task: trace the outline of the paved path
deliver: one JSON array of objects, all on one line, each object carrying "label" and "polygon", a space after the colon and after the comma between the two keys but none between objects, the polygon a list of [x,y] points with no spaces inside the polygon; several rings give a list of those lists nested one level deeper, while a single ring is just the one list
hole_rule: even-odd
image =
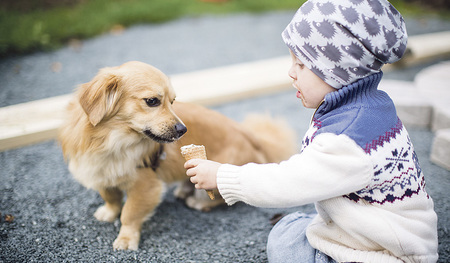
[{"label": "paved path", "polygon": [[[107,34],[48,53],[37,53],[25,56],[8,58],[0,61],[0,107],[71,93],[78,84],[88,82],[97,72],[99,68],[120,65],[127,61],[137,60],[154,65],[169,75],[239,63],[264,59],[287,55],[288,51],[281,38],[281,33],[292,17],[293,11],[265,13],[261,15],[241,14],[220,17],[204,16],[197,18],[186,18],[162,24],[134,26],[119,35]],[[413,35],[450,30],[450,21],[442,21],[434,18],[412,19],[405,18],[409,35]],[[422,67],[417,67],[387,75],[386,77],[405,80],[412,80],[414,76]]]},{"label": "paved path", "polygon": [[[268,221],[274,213],[298,210],[313,212],[312,205],[291,209],[259,209],[240,203],[232,207],[221,207],[209,213],[200,213],[187,208],[169,192],[153,218],[144,224],[140,249],[136,252],[112,252],[112,243],[120,227],[119,220],[112,224],[98,222],[91,215],[102,202],[98,194],[83,188],[70,177],[58,146],[53,140],[44,143],[0,153],[0,213],[15,215],[13,223],[0,219],[0,262],[207,262],[266,262],[265,243],[271,227]],[[286,50],[279,35],[292,16],[293,12],[276,12],[259,15],[235,15],[220,17],[187,18],[159,25],[133,27],[119,36],[105,35],[83,42],[79,50],[69,47],[50,53],[39,53],[21,57],[10,58],[0,62],[0,106],[4,106],[69,93],[77,84],[88,81],[97,71],[99,67],[118,65],[129,60],[139,60],[155,65],[170,75],[195,70],[286,55]],[[434,136],[428,129],[416,128],[409,131],[426,178],[428,191],[435,201],[435,208],[439,216],[440,262],[450,262],[450,239],[448,231],[450,227],[449,209],[450,172],[431,163],[429,157]],[[303,108],[296,98],[292,90],[268,96],[263,96],[213,107],[234,119],[241,120],[248,112],[267,112],[287,119],[293,126],[300,138],[306,130],[312,112]],[[420,20],[406,20],[410,34],[429,32],[433,30],[450,30],[450,23],[432,19]],[[387,73],[386,78],[412,81],[422,67]]]}]

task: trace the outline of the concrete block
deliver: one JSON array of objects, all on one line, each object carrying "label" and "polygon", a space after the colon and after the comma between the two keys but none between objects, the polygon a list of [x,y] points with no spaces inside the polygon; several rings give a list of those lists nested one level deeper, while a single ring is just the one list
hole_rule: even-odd
[{"label": "concrete block", "polygon": [[441,130],[438,130],[435,135],[432,146],[431,150],[430,159],[432,162],[448,170],[450,170],[450,129],[445,129]]},{"label": "concrete block", "polygon": [[413,82],[390,80],[382,80],[379,86],[379,89],[385,91],[391,97],[395,104],[398,116],[406,127],[411,127],[428,128],[431,123],[433,109],[431,103],[426,99],[424,99],[423,95],[419,93],[417,88]]},{"label": "concrete block", "polygon": [[416,74],[415,83],[420,93],[426,99],[430,102],[434,109],[433,120],[431,124],[431,130],[436,131],[439,129],[445,129],[450,128],[450,61],[446,61],[429,67]]},{"label": "concrete block", "polygon": [[444,103],[448,104],[450,97],[450,61],[446,61],[428,67],[420,71],[416,76],[414,80],[415,84],[420,91],[429,98],[438,103],[444,102]]},{"label": "concrete block", "polygon": [[432,121],[431,125],[432,131],[437,131],[441,129],[450,129],[450,99],[448,102],[449,105],[446,106],[442,105],[435,105],[434,107]]},{"label": "concrete block", "polygon": [[430,61],[438,58],[449,57],[450,53],[450,31],[444,31],[442,32],[438,32],[427,34],[417,35],[409,37],[407,47],[408,51],[398,63],[400,65],[407,65],[411,66],[416,65]]}]

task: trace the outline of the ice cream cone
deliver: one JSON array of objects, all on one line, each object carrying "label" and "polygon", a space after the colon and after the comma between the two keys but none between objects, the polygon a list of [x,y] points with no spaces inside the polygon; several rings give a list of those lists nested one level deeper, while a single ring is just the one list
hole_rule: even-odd
[{"label": "ice cream cone", "polygon": [[[186,161],[193,159],[202,159],[206,160],[207,159],[205,147],[202,145],[198,145],[190,144],[192,145],[188,145],[181,147],[181,153],[183,157],[184,157]],[[211,200],[214,200],[215,198],[214,194],[212,190],[206,190],[207,193]]]}]

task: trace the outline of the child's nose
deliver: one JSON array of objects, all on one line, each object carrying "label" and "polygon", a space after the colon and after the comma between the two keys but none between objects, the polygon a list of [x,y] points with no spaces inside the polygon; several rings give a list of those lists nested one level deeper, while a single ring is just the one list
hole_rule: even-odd
[{"label": "child's nose", "polygon": [[291,67],[288,72],[289,77],[290,77],[294,80],[296,80],[295,74],[295,70],[294,72],[293,67]]}]

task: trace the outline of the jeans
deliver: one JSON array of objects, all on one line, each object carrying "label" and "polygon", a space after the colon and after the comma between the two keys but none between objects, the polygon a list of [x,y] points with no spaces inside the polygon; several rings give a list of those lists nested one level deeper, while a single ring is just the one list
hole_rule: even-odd
[{"label": "jeans", "polygon": [[270,263],[275,263],[280,262],[287,263],[291,262],[300,263],[335,263],[337,262],[327,255],[313,248],[309,243],[306,236],[306,229],[314,217],[314,213],[312,215],[296,212],[283,217],[273,228],[268,236],[267,251],[268,259]]}]

